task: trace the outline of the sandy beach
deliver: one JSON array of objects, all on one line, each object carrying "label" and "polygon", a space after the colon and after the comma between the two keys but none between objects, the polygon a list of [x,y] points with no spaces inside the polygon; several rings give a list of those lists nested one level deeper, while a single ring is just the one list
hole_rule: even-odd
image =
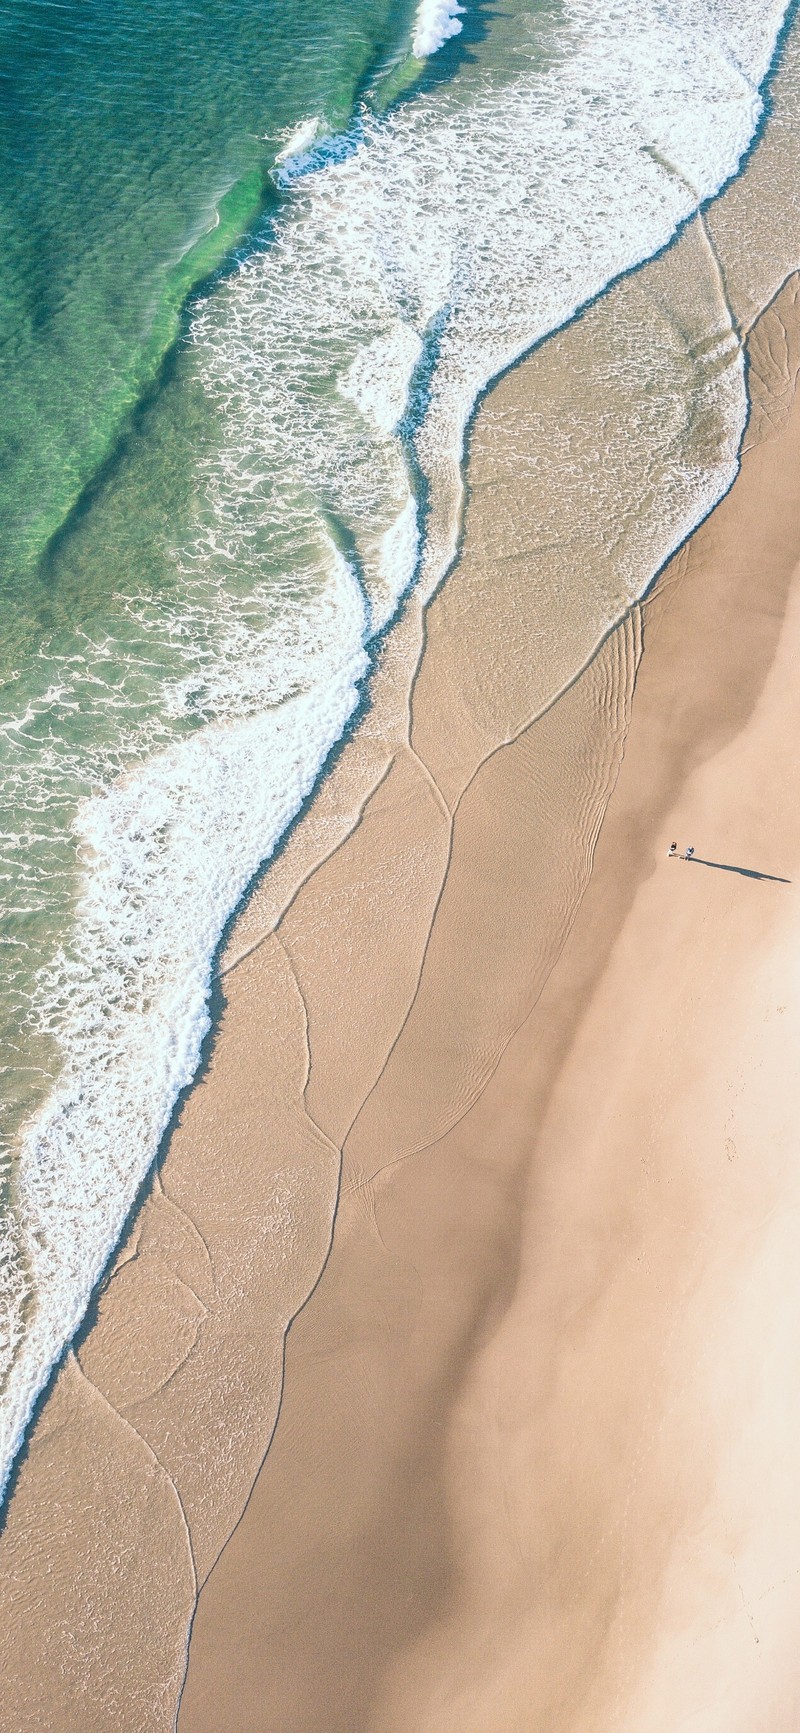
[{"label": "sandy beach", "polygon": [[[484,402],[472,438],[464,546],[456,569],[426,611],[413,603],[385,647],[368,714],[234,927],[222,959],[207,1061],[84,1329],[43,1404],[16,1478],[3,1536],[2,1660],[10,1727],[144,1733],[178,1724],[182,1733],[396,1733],[461,1730],[785,1733],[800,1711],[793,1638],[798,1614],[796,1431],[800,1298],[795,1255],[800,815],[796,798],[800,629],[800,315],[793,277],[748,335],[750,418],[738,480],[640,605],[618,606],[618,570],[642,525],[608,523],[615,464],[626,461],[626,413],[675,329],[688,349],[711,354],[726,317],[749,326],[795,247],[758,191],[764,223],[738,281],[717,268],[747,177],[674,247],[506,377]],[[600,640],[581,584],[590,565],[599,613],[618,622]],[[627,332],[644,332],[642,374],[625,369]],[[575,418],[563,442],[565,377]],[[699,416],[698,449],[715,433]]]},{"label": "sandy beach", "polygon": [[[546,989],[468,1113],[421,1148],[417,1126],[428,1105],[424,1047],[438,1055],[440,1013],[416,999],[419,1034],[398,1049],[346,1144],[343,1192],[327,1274],[289,1336],[282,1421],[245,1516],[199,1601],[180,1725],[268,1728],[670,1728],[701,1715],[707,1728],[789,1726],[798,1707],[793,1645],[799,1586],[792,1493],[800,1294],[795,1269],[797,1092],[788,1086],[797,1036],[797,691],[800,413],[750,453],[733,492],[666,575],[644,614],[644,652],[625,753],[582,907]],[[793,287],[766,319],[753,353],[754,396],[796,315]],[[474,925],[459,886],[453,925],[474,968]],[[487,875],[508,897],[507,868],[496,840]],[[697,848],[692,865],[666,858],[674,837]],[[517,886],[514,925],[526,912]]]},{"label": "sandy beach", "polygon": [[[644,652],[620,768],[579,912],[545,987],[474,1103],[442,1021],[458,967],[476,970],[481,998],[491,995],[498,929],[477,930],[468,898],[477,868],[507,906],[517,957],[535,904],[517,852],[512,885],[491,790],[466,813],[471,871],[449,878],[454,906],[439,995],[418,993],[400,1039],[349,1136],[332,1254],[319,1287],[289,1334],[281,1422],[245,1514],[198,1602],[180,1727],[432,1729],[784,1728],[795,1723],[799,1688],[793,1642],[800,1590],[794,1469],[800,1312],[794,1240],[797,1214],[795,1049],[800,829],[795,802],[800,624],[800,411],[749,450],[733,492],[673,564],[642,613]],[[754,403],[793,383],[798,350],[794,283],[763,321],[751,351]],[[629,622],[564,701],[593,708],[598,688],[620,692],[634,653]],[[524,749],[516,742],[510,781],[525,825]],[[540,780],[550,744],[538,742],[527,761]],[[697,850],[693,863],[667,858],[672,840]],[[572,787],[562,719],[557,752]]]}]

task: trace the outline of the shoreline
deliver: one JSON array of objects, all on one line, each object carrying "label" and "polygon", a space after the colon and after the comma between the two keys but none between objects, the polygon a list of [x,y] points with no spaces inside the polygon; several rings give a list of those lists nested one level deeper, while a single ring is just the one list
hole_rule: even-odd
[{"label": "shoreline", "polygon": [[[619,769],[641,649],[638,603],[556,700],[560,658],[571,669],[583,622],[557,599],[543,625],[535,589],[521,617],[522,578],[548,555],[547,534],[529,531],[548,496],[546,482],[519,464],[542,437],[529,405],[544,396],[557,427],[565,378],[592,358],[591,324],[569,330],[511,373],[482,406],[470,475],[471,544],[430,606],[409,738],[404,660],[419,623],[412,607],[386,644],[377,676],[378,700],[236,924],[220,971],[227,1001],[208,1072],[185,1101],[169,1151],[97,1297],[92,1326],[70,1351],[39,1419],[10,1513],[6,1553],[31,1625],[25,1640],[11,1622],[19,1702],[60,1702],[81,1669],[80,1724],[163,1727],[184,1665],[186,1627],[202,1582],[248,1504],[245,1532],[281,1396],[285,1331],[308,1305],[327,1254],[339,1190],[339,1149],[348,1140],[341,1204],[351,1214],[374,1203],[372,1151],[393,1137],[405,1137],[398,1161],[412,1170],[415,1150],[452,1135],[449,1125],[429,1123],[437,1092],[453,1120],[469,1118],[481,1093],[495,1101],[498,1049],[513,1045],[530,996],[552,994],[596,877],[598,828]],[[503,894],[494,887],[493,973],[459,968],[459,932],[479,933],[486,910],[462,903],[471,879],[482,906],[486,865],[508,830],[500,880],[537,918],[543,942],[502,932]],[[633,311],[670,292],[677,258],[691,261],[696,229],[670,257],[645,270],[611,298]],[[467,1077],[447,1073],[450,1003],[466,1018],[483,1015],[490,1000],[489,1037],[473,1041]],[[408,1089],[391,1063],[412,1011],[424,1033],[415,1062],[438,1068],[433,1093]],[[480,845],[458,862],[462,887],[449,937],[437,915],[453,858],[455,809]],[[557,829],[532,831],[519,799],[526,788],[560,816]],[[439,1000],[418,1009],[434,924]],[[416,1303],[412,1285],[401,1283],[384,1323],[389,1334]],[[484,781],[464,808],[477,756],[509,771]],[[776,267],[768,247],[745,291],[756,299]],[[486,584],[500,542],[509,561],[501,596]],[[759,430],[765,435],[781,381],[768,380]],[[560,1056],[551,1031],[541,1066],[554,1076]],[[736,182],[714,216],[719,223],[744,194]],[[42,1557],[53,1561],[48,1594],[40,1602]],[[564,521],[581,523],[577,492]],[[496,689],[495,654],[503,658],[502,692]],[[122,1620],[129,1635],[123,1657],[116,1633]],[[590,553],[595,525],[581,528]],[[678,558],[690,560],[697,530]]]},{"label": "shoreline", "polygon": [[[306,834],[309,828],[305,822],[308,815],[308,801],[313,800],[315,804],[321,804],[321,785],[328,773],[327,767],[332,753],[335,757],[341,750],[349,747],[349,732],[352,720],[344,725],[342,732],[328,752],[326,760],[321,768],[320,776],[315,782],[310,794],[302,803],[292,825],[298,826]],[[741,175],[748,173],[756,146],[761,149],[766,132],[774,120],[768,104],[754,137],[751,141],[732,180],[727,183],[729,191],[737,185]],[[642,266],[633,266],[606,284],[600,293],[599,297],[591,298],[573,318],[580,318],[593,309],[601,306],[608,295],[625,288],[629,282],[634,283]],[[667,260],[670,254],[676,246],[679,248],[687,244],[691,233],[697,233],[698,226],[703,228],[703,223],[697,225],[693,218],[687,218],[681,224],[677,232],[653,257],[645,267],[645,270]],[[146,1174],[139,1184],[135,1183],[136,1176],[129,1180],[126,1196],[129,1202],[135,1196],[134,1209],[138,1209],[142,1194],[142,1188],[146,1188],[149,1182]],[[776,49],[773,65],[769,75],[769,91],[783,76],[783,49]],[[247,907],[242,915],[241,904],[229,917],[225,924],[226,930],[232,919],[237,926],[246,926],[254,900],[248,893]],[[175,1123],[176,1113],[179,1117],[181,1109],[181,1096],[173,1107],[168,1126],[167,1136],[170,1135]],[[418,615],[421,607],[424,608],[428,598],[424,593],[415,602],[413,611],[417,629],[419,626]],[[90,1278],[96,1292],[95,1271],[102,1267],[107,1271],[109,1266],[103,1253],[102,1263],[95,1261]],[[105,1244],[109,1244],[119,1231],[119,1221],[123,1218],[118,1211],[111,1236],[106,1236]],[[51,1095],[51,1102],[56,1113],[58,1112],[61,1099],[57,1086]],[[653,570],[661,570],[663,563],[663,546],[655,564],[647,567],[648,575]],[[620,595],[612,598],[611,617],[618,617],[619,611]],[[574,665],[567,654],[570,681],[575,678]],[[472,419],[485,400],[485,394],[482,393],[472,414]],[[49,1344],[48,1349],[42,1356],[42,1363],[46,1363],[50,1352],[54,1351]],[[202,1064],[199,1071],[188,1088],[194,1087],[202,1073]],[[360,703],[353,714],[363,716],[363,711]],[[539,345],[535,345],[533,349],[526,351],[528,357],[535,353]],[[601,608],[599,624],[605,620],[606,614]],[[57,1247],[59,1237],[54,1233],[52,1244]],[[781,32],[781,38],[785,36],[788,27],[785,23]],[[403,632],[398,629],[397,638],[398,643],[402,640]],[[155,1150],[156,1135],[154,1134],[150,1146]],[[40,1224],[43,1233],[47,1231],[48,1223]],[[130,1209],[125,1216],[126,1225],[130,1220]],[[59,1203],[62,1209],[67,1207],[63,1198]],[[727,195],[714,195],[717,202]],[[43,1112],[46,1121],[48,1108],[46,1103]],[[709,207],[706,202],[701,208],[705,212]],[[171,1092],[174,1080],[170,1080],[169,1092]],[[89,1132],[84,1127],[84,1136],[88,1138]],[[263,863],[258,873],[263,873],[265,867]],[[44,1312],[44,1300],[40,1294],[42,1300],[41,1311]],[[22,1407],[28,1400],[27,1394],[23,1399]],[[361,798],[367,798],[362,787]],[[501,374],[497,377],[501,380],[507,375]],[[273,875],[278,883],[280,875]],[[690,501],[689,517],[693,508]],[[584,646],[583,660],[587,659]],[[76,1223],[74,1232],[78,1232],[78,1224]],[[496,378],[491,389],[498,383]],[[554,701],[552,694],[548,702]],[[84,1291],[88,1292],[88,1281]],[[225,972],[224,964],[220,974]],[[81,1300],[79,1310],[84,1306]],[[414,627],[410,633],[413,638]],[[512,364],[516,368],[518,361]],[[291,888],[293,895],[295,886]],[[112,1251],[111,1258],[116,1255]],[[570,329],[568,324],[564,329]],[[692,505],[697,506],[695,500]],[[655,581],[651,576],[650,581]],[[409,633],[405,633],[407,639]],[[64,1340],[62,1335],[59,1339]],[[164,1122],[159,1120],[159,1124]]]},{"label": "shoreline", "polygon": [[[748,744],[779,664],[781,600],[800,555],[800,496],[789,475],[800,453],[800,405],[786,428],[748,453],[733,491],[675,560],[645,609],[645,649],[621,771],[599,839],[592,876],[572,929],[537,1004],[515,1033],[477,1102],[430,1144],[424,1170],[407,1120],[416,1123],[420,1071],[412,1044],[402,1092],[349,1138],[334,1247],[325,1276],[290,1332],[281,1423],[244,1515],[200,1598],[179,1722],[190,1733],[221,1725],[232,1692],[253,1728],[456,1728],[478,1712],[481,1726],[529,1725],[607,1727],[611,1704],[573,1680],[569,1708],[556,1683],[577,1643],[595,1656],[598,1694],[605,1681],[612,1621],[603,1610],[609,1582],[598,1568],[599,1606],[581,1604],[579,1563],[587,1516],[573,1520],[556,1453],[569,1441],[580,1504],[593,1484],[580,1477],[580,1432],[559,1430],[547,1390],[570,1378],[557,1362],[586,1355],[591,1334],[534,1310],[540,1259],[555,1290],[570,1283],[549,1246],[575,1238],[570,1220],[600,1217],[575,1250],[590,1263],[628,1209],[624,1171],[610,1196],[576,1193],[570,1139],[585,1148],[588,1135],[575,1102],[598,1069],[626,1109],[630,1043],[591,1015],[610,977],[619,994],[621,966],[638,988],[634,1001],[653,1021],[653,990],[631,958],[646,931],[657,950],[651,912],[636,922],[637,902],[654,896],[671,872],[707,925],[709,880],[723,881],[724,906],[743,926],[736,966],[757,974],[775,922],[754,933],[736,873],[712,875],[661,859],[665,818],[674,802],[692,812],[686,790]],[[485,1381],[493,1354],[525,1414],[521,1435],[538,1460],[547,1455],[552,1518],[530,1492],[532,1461],[513,1434],[495,1437]],[[606,1400],[589,1361],[575,1399],[593,1405],[598,1436],[614,1431],[623,1458],[637,1394]],[[559,1628],[533,1569],[519,1574],[518,1547],[538,1549],[546,1581],[564,1547],[570,1553]],[[646,1484],[638,1499],[663,1554],[683,1542],[677,1513],[658,1524],[657,1492]],[[682,1284],[681,1246],[673,1231],[660,1253],[659,1281]],[[641,1689],[653,1639],[629,1638],[630,1690]],[[772,334],[799,329],[793,284],[773,314]],[[612,1338],[623,1379],[636,1321],[628,1315]],[[693,1628],[691,1560],[682,1609],[689,1640],[710,1640],[701,1618]],[[754,504],[772,474],[771,505],[784,497],[777,533]],[[698,693],[697,674],[713,647],[725,677]],[[748,562],[761,546],[767,593],[754,599]],[[640,1726],[667,1727],[653,1695],[639,1701]],[[505,1350],[503,1335],[524,1306],[528,1332]],[[773,353],[768,329],[753,365],[769,378]],[[794,867],[800,866],[800,836],[781,828]],[[553,1432],[529,1410],[538,1385]],[[685,1061],[675,1109],[693,1096]],[[525,1344],[539,1369],[526,1398]],[[738,589],[726,596],[730,558],[739,563]],[[476,1652],[504,1658],[473,1672]],[[735,645],[735,626],[748,620],[747,644]],[[658,1296],[644,1289],[639,1302],[657,1310]],[[787,630],[799,634],[797,594]],[[394,1127],[394,1160],[386,1164],[386,1139]],[[690,1351],[676,1370],[692,1380]],[[526,1227],[514,1253],[517,1211]],[[429,1005],[422,1013],[429,1042],[433,1033]],[[722,1448],[712,1431],[705,1449]]]},{"label": "shoreline", "polygon": [[[72,1259],[72,1268],[61,1269],[59,1262],[60,1244],[60,1225],[68,1215],[71,1203],[69,1185],[64,1181],[61,1193],[54,1193],[52,1166],[47,1174],[48,1184],[37,1187],[40,1167],[47,1167],[46,1148],[49,1136],[54,1139],[63,1129],[59,1123],[57,1132],[54,1127],[62,1117],[70,1121],[70,1131],[64,1136],[67,1142],[71,1136],[82,1150],[84,1158],[88,1160],[89,1145],[92,1144],[92,1153],[97,1155],[98,1181],[90,1190],[93,1196],[99,1194],[101,1187],[100,1167],[102,1158],[93,1141],[92,1135],[95,1122],[104,1123],[103,1106],[110,1098],[105,1090],[100,1102],[92,1100],[82,1121],[79,1117],[79,1108],[90,1099],[93,1078],[103,1071],[107,1056],[101,1053],[98,1065],[89,1064],[84,1072],[81,1071],[83,1044],[86,1028],[92,1025],[91,1004],[83,1019],[73,1031],[71,1040],[67,1043],[73,1053],[79,1055],[77,1066],[80,1076],[80,1081],[71,1092],[71,1096],[66,1100],[58,1086],[51,1094],[49,1104],[44,1106],[41,1122],[37,1119],[30,1128],[30,1138],[23,1139],[24,1151],[21,1163],[20,1189],[30,1206],[30,1246],[35,1247],[41,1238],[47,1239],[47,1257],[41,1260],[37,1274],[41,1276],[35,1298],[37,1304],[31,1306],[31,1313],[35,1312],[38,1322],[42,1321],[49,1309],[49,1331],[37,1340],[36,1328],[32,1329],[29,1339],[31,1358],[36,1357],[35,1369],[32,1376],[28,1377],[28,1365],[22,1372],[22,1354],[12,1368],[9,1380],[10,1388],[14,1390],[18,1398],[10,1429],[15,1440],[19,1433],[21,1412],[29,1407],[32,1389],[38,1388],[47,1375],[46,1370],[64,1339],[64,1332],[59,1330],[59,1318],[64,1316],[61,1293],[52,1301],[52,1288],[47,1287],[52,1271],[56,1272],[52,1287],[66,1286],[72,1276],[73,1297],[77,1288],[81,1297],[77,1301],[73,1300],[72,1310],[66,1314],[74,1321],[82,1310],[89,1292],[93,1288],[98,1272],[105,1266],[107,1249],[115,1239],[126,1217],[129,1206],[138,1193],[139,1183],[151,1160],[156,1154],[159,1137],[173,1103],[176,1090],[182,1084],[198,1059],[199,1038],[192,1044],[190,1055],[185,1066],[178,1068],[176,1074],[167,1073],[161,1092],[161,1102],[154,1102],[153,1110],[147,1119],[142,1132],[141,1148],[144,1152],[143,1157],[138,1150],[135,1158],[132,1153],[130,1168],[125,1176],[127,1182],[122,1190],[116,1191],[109,1185],[110,1196],[106,1208],[98,1211],[99,1222],[90,1228],[88,1224],[89,1211],[85,1204],[83,1212],[77,1212],[71,1224],[72,1239],[76,1242],[85,1234],[87,1243],[84,1253],[82,1263],[76,1250]],[[685,198],[681,197],[673,208],[670,194],[677,192],[677,182],[673,179],[661,188],[665,201],[660,217],[651,213],[649,231],[641,231],[636,227],[630,237],[627,233],[627,222],[622,211],[616,227],[617,241],[613,240],[613,232],[609,233],[608,244],[604,241],[600,252],[597,256],[596,267],[591,270],[587,278],[582,271],[584,252],[577,256],[575,266],[569,264],[564,282],[570,284],[560,316],[557,307],[539,321],[540,325],[563,315],[566,308],[581,300],[591,287],[599,282],[607,282],[614,277],[614,272],[625,263],[640,246],[646,252],[656,245],[657,240],[664,237],[666,232],[677,218],[677,213],[685,207]],[[730,135],[730,144],[722,159],[722,166],[714,166],[717,161],[715,153],[715,140],[718,136],[717,129],[713,129],[707,142],[709,154],[703,155],[705,166],[698,183],[701,188],[709,189],[720,184],[720,178],[727,170],[732,171],[734,163],[747,162],[751,141],[750,135],[759,113],[759,103],[754,95],[749,121],[745,125],[745,116],[748,110],[738,107],[735,102],[732,110],[725,109],[726,120],[736,117],[731,123],[733,129]],[[234,876],[233,882],[214,904],[214,894],[217,887],[223,883],[224,862],[211,861],[206,884],[201,887],[202,893],[196,901],[202,904],[215,906],[214,920],[210,925],[214,928],[207,936],[207,942],[203,949],[204,958],[207,964],[216,937],[222,926],[224,918],[242,885],[252,872],[266,845],[267,831],[252,852],[245,851],[242,870],[238,877]],[[184,1008],[179,1017],[178,1006],[179,997],[174,978],[164,981],[159,977],[148,982],[148,989],[153,999],[161,992],[160,1011],[166,1024],[182,1022],[183,1027],[178,1042],[178,1047],[183,1047],[183,1037],[192,1043],[192,1030],[197,1031],[203,1013],[197,1002],[203,995],[198,993],[191,1004]],[[753,75],[758,84],[772,63],[776,45],[776,33],[784,8],[773,9],[769,19],[760,22],[755,39],[759,44],[757,66],[757,77],[754,69]],[[158,900],[153,891],[153,885],[165,876],[165,855],[159,853],[161,832],[157,830],[155,840],[150,839],[150,857],[143,846],[139,852],[141,859],[138,864],[155,856],[159,864],[147,882],[150,906],[150,937],[156,934],[163,917],[158,905]],[[234,801],[225,806],[213,808],[205,827],[205,854],[210,855],[214,835],[224,826],[230,838],[239,824],[239,815]],[[104,954],[99,962],[93,955],[92,948],[83,926],[79,923],[75,939],[76,948],[80,951],[82,962],[86,960],[83,954],[88,945],[88,974],[95,977],[99,976],[105,981],[107,976],[113,976],[113,955],[111,960]],[[298,777],[296,763],[291,763],[286,773],[287,781],[296,785],[279,818],[282,825],[287,813],[296,803],[294,799],[298,782],[307,789],[314,773],[306,764]],[[329,729],[324,729],[324,737],[310,757],[315,767],[319,768],[321,759],[330,745],[332,735],[340,732],[344,725],[344,707],[337,709],[337,714]],[[173,862],[173,876],[166,924],[169,925],[169,912],[177,908],[185,879],[181,849],[177,848],[177,862]],[[129,1019],[124,1019],[121,1031],[117,1033],[116,1045],[113,1049],[118,1059],[122,1053],[122,1060],[118,1067],[118,1074],[130,1082],[133,1067],[125,1064],[126,1044],[130,1038]],[[514,340],[496,352],[492,361],[483,360],[478,366],[472,384],[494,371],[495,365],[511,352],[519,347],[519,332]],[[129,1100],[125,1102],[121,1124],[111,1125],[109,1136],[118,1149],[124,1144],[125,1127],[139,1103]],[[189,775],[187,780],[193,784],[189,800],[189,822],[198,821],[199,804],[198,791],[199,777]],[[277,760],[277,749],[269,731],[265,730],[266,742],[263,738],[259,743],[261,751],[265,751],[268,763]],[[298,728],[298,742],[294,743],[294,751],[302,758],[302,746],[307,743],[306,725],[308,721],[307,714]],[[125,998],[129,984],[123,981],[122,985],[108,991],[126,1003],[135,998],[135,983],[130,989],[129,997]],[[191,970],[192,939],[187,940],[186,953],[181,960],[180,966],[184,971],[184,980]],[[687,514],[681,517],[681,525],[700,515],[697,500],[690,497]],[[666,536],[666,541],[658,548],[655,560],[648,565],[646,560],[647,576],[659,565],[670,537]],[[476,345],[478,341],[477,331],[479,326],[473,326],[469,344],[463,353],[464,360],[468,359],[473,341]],[[503,293],[510,291],[512,299],[520,282],[524,280],[526,272],[517,273],[516,287],[513,280]],[[187,919],[187,928],[194,921],[194,932],[196,937],[197,925],[195,917],[197,913],[196,903],[192,903],[190,910],[191,921]],[[133,825],[133,835],[138,843],[137,813],[129,822],[125,819],[128,829]],[[706,488],[703,504],[708,505],[708,492],[713,492],[719,478],[715,478]],[[633,172],[644,161],[634,149],[632,156]],[[112,861],[117,862],[118,853],[124,854],[124,848],[117,850],[109,844],[109,853]],[[174,828],[178,831],[185,817],[178,801],[178,818]],[[222,360],[223,371],[233,365],[232,352],[227,352],[227,360]],[[242,754],[245,764],[253,761],[246,742]],[[552,280],[556,285],[562,280],[562,270],[557,266]],[[143,1094],[134,1078],[130,1090],[130,1095]],[[246,803],[247,810],[258,802],[255,790]],[[65,1070],[64,1077],[68,1085],[72,1075],[72,1067],[69,1063]],[[119,877],[124,881],[127,869],[124,859],[119,869]],[[150,791],[148,787],[148,771],[144,770],[145,798]],[[219,736],[212,741],[207,739],[207,745],[219,749]],[[262,416],[260,422],[262,428],[270,424],[270,416]],[[617,288],[628,280],[624,274],[616,279]],[[526,338],[537,327],[535,323],[527,325]],[[603,624],[608,615],[601,609],[598,624]],[[139,934],[129,936],[129,943],[134,944],[138,942]],[[288,707],[280,722],[288,724],[289,716]],[[152,947],[154,954],[158,954],[159,944],[156,938]],[[355,702],[355,692],[348,682],[349,694]],[[661,208],[658,198],[652,210],[657,213]],[[37,1261],[34,1251],[30,1260],[35,1269]],[[498,261],[502,261],[505,251],[504,247],[498,254]],[[704,40],[702,34],[703,20],[697,25],[701,32],[700,40]],[[613,122],[610,137],[615,134],[616,121]],[[561,232],[557,225],[553,232],[554,238]],[[619,595],[613,599],[617,605],[615,610],[618,614]],[[690,93],[684,93],[691,110]],[[702,66],[706,62],[701,54],[698,65]],[[81,1280],[74,1277],[74,1271],[77,1267]],[[115,1176],[113,1166],[105,1171]],[[230,853],[234,856],[234,847],[231,840]],[[613,116],[615,112],[613,103],[609,113]],[[644,189],[647,181],[646,175],[641,187]],[[513,229],[509,234],[509,241],[513,240]],[[119,795],[119,787],[116,788],[114,799]],[[134,782],[135,778],[133,773],[128,781]],[[263,777],[260,784],[263,790],[264,784]],[[636,184],[636,172],[632,184]],[[698,482],[698,491],[703,491]],[[132,903],[127,898],[128,908]],[[49,1209],[50,1221],[46,1218]],[[697,469],[694,478],[697,483]],[[645,574],[639,572],[639,579]],[[658,252],[656,260],[662,256]],[[690,486],[688,490],[690,496],[692,491]],[[556,111],[559,105],[556,98]],[[647,204],[643,190],[642,196]],[[734,425],[734,434],[738,430]],[[156,773],[155,782],[159,781]],[[282,782],[279,776],[277,782]],[[162,792],[159,786],[158,793]]]}]

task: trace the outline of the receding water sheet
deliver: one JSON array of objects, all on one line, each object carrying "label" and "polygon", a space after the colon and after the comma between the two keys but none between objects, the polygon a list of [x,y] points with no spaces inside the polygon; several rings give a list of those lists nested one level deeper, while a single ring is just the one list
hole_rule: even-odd
[{"label": "receding water sheet", "polygon": [[[9,548],[1,697],[5,975],[2,1020],[7,1112],[4,1169],[2,1472],[7,1475],[36,1398],[85,1309],[158,1148],[179,1093],[194,1077],[207,1028],[211,963],[230,914],[312,792],[333,748],[369,701],[373,656],[410,592],[431,596],[454,559],[461,525],[465,429],[482,390],[517,359],[659,249],[736,173],[756,134],[785,7],[776,1],[518,5],[427,4],[393,15],[376,4],[343,9],[338,27],[306,7],[240,52],[234,91],[219,92],[188,63],[180,95],[161,62],[143,99],[139,26],[114,39],[118,70],[130,46],[133,154],[139,110],[187,114],[185,128],[162,128],[156,161],[136,160],[106,231],[98,192],[95,253],[75,244],[19,317],[12,361],[19,431],[14,499],[22,512]],[[676,418],[663,509],[649,512],[646,544],[622,532],[610,573],[587,564],[580,610],[593,644],[732,482],[747,405],[740,334],[708,234],[703,235],[703,354],[675,360]],[[101,23],[66,44],[63,75],[75,113],[108,113],[109,48]],[[172,173],[183,202],[158,204],[162,229],[121,283],[113,262],[122,206],[134,222],[144,186]],[[218,259],[203,254],[184,280],[179,261],[219,224],[226,244],[250,230],[236,257],[190,301],[179,343],[159,376],[182,296]],[[25,344],[38,319],[55,347],[37,346],[35,394]],[[629,436],[643,451],[653,432],[645,414]],[[620,526],[630,519],[625,476],[620,475]],[[318,44],[295,67],[293,42]],[[223,201],[253,175],[235,211]],[[19,83],[33,90],[33,48]],[[91,152],[94,122],[76,133]],[[179,7],[175,37],[193,28]]]}]

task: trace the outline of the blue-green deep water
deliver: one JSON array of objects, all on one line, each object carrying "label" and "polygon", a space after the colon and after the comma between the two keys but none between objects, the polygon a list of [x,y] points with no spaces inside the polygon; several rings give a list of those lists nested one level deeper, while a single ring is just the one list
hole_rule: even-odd
[{"label": "blue-green deep water", "polygon": [[[80,1319],[201,1049],[213,955],[228,916],[306,798],[364,693],[373,649],[411,584],[434,587],[457,546],[464,427],[485,384],[625,271],[655,253],[735,171],[754,134],[785,8],[778,0],[610,0],[601,10],[587,0],[421,0],[419,7],[379,0],[208,0],[202,7],[177,0],[18,0],[1,8],[4,237],[2,243],[0,758],[3,978],[0,996],[2,1086],[1,1477],[12,1461],[37,1393]],[[666,514],[647,569],[620,570],[620,606],[730,482],[745,407],[742,363],[734,347],[714,386],[730,440],[702,469],[689,450],[675,457],[677,507]]]},{"label": "blue-green deep water", "polygon": [[4,571],[13,583],[19,563],[35,559],[113,446],[123,417],[155,376],[189,286],[224,254],[258,214],[275,154],[300,114],[323,114],[333,128],[346,124],[359,88],[396,39],[403,15],[386,0],[344,0],[334,8],[314,0],[269,6],[250,0],[204,0],[202,5],[71,0],[17,0],[2,7],[3,242],[0,262],[4,383],[1,456]]}]

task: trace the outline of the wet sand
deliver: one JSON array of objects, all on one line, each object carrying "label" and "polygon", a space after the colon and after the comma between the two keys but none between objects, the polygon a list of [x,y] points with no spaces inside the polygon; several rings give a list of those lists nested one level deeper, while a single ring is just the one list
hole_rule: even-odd
[{"label": "wet sand", "polygon": [[[332,1253],[318,1288],[289,1333],[280,1424],[246,1511],[199,1599],[179,1726],[186,1733],[229,1727],[290,1730],[525,1729],[786,1729],[800,1708],[797,1464],[800,1279],[797,1274],[800,819],[797,748],[800,732],[800,403],[787,419],[748,452],[734,490],[671,566],[651,600],[618,630],[551,715],[492,756],[459,805],[444,919],[398,1041],[348,1135]],[[534,988],[546,828],[530,812],[560,775],[594,864],[586,892],[533,1010],[523,1003]],[[751,349],[754,401],[789,405],[799,351],[794,283],[762,322]],[[620,731],[604,775],[616,784],[599,837],[580,752],[599,713],[627,706],[640,628],[645,646],[620,768]],[[426,667],[414,698],[412,745],[436,735],[436,653],[459,577],[431,611]],[[500,987],[509,1038],[498,1064],[458,1040],[470,980],[496,1033]],[[697,847],[692,864],[666,857],[672,838]]]}]

